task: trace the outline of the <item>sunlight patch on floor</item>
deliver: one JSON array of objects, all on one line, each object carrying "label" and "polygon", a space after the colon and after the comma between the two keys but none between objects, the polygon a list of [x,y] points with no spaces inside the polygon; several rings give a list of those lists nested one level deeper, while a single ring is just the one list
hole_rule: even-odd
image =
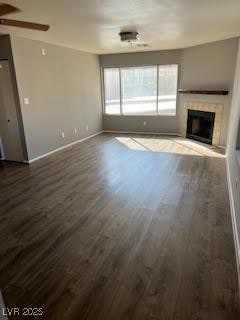
[{"label": "sunlight patch on floor", "polygon": [[152,137],[146,136],[148,137],[128,136],[121,136],[115,137],[117,141],[123,144],[131,150],[142,151],[161,152],[178,154],[185,155],[199,156],[220,157],[224,157],[224,153],[222,149],[218,148],[195,141],[189,139],[178,137]]}]

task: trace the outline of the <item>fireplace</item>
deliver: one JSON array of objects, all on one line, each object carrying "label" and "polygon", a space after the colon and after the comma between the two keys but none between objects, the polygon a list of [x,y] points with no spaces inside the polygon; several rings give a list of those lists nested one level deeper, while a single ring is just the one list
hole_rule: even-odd
[{"label": "fireplace", "polygon": [[188,109],[187,126],[187,132],[186,137],[203,142],[208,144],[212,144],[213,134],[215,116],[215,112],[208,112]]}]

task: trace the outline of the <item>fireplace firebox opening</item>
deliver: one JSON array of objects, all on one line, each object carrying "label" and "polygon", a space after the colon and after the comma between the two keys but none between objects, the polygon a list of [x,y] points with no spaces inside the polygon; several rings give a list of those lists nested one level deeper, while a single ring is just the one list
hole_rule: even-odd
[{"label": "fireplace firebox opening", "polygon": [[208,144],[212,144],[213,133],[214,125],[215,113],[189,109],[188,111],[187,128],[187,132],[186,137],[192,139],[200,141]]}]

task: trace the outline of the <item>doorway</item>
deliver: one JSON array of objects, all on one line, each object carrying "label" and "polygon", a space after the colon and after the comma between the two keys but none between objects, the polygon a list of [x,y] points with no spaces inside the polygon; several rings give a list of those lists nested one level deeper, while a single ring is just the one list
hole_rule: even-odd
[{"label": "doorway", "polygon": [[19,124],[17,114],[16,103],[9,64],[8,60],[0,60],[0,150],[1,154],[0,158],[4,160],[13,161],[23,162],[24,159],[23,154]]}]

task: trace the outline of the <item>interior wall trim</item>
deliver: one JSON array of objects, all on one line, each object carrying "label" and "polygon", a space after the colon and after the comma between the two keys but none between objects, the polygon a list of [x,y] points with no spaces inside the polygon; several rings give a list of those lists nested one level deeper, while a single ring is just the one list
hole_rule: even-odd
[{"label": "interior wall trim", "polygon": [[30,164],[41,159],[51,155],[57,152],[65,149],[76,144],[83,142],[94,137],[103,133],[103,130],[92,135],[86,137],[82,139],[80,139],[68,144],[61,147],[53,150],[47,153],[37,157],[30,160],[27,160],[23,161],[23,163]]},{"label": "interior wall trim", "polygon": [[182,135],[178,133],[168,133],[152,132],[147,132],[131,131],[124,131],[108,130],[103,130],[103,132],[108,133],[125,134],[137,134],[148,135],[152,135],[169,136],[175,136],[182,137]]},{"label": "interior wall trim", "polygon": [[[237,266],[238,279],[239,289],[240,289],[240,240],[238,236],[238,233],[236,219],[236,214],[234,202],[233,192],[232,187],[232,183],[231,178],[229,165],[228,158],[226,158],[227,179],[228,184],[228,188],[230,207],[231,217],[233,234],[234,240],[235,250]],[[240,291],[239,292],[239,299],[240,297]]]}]

